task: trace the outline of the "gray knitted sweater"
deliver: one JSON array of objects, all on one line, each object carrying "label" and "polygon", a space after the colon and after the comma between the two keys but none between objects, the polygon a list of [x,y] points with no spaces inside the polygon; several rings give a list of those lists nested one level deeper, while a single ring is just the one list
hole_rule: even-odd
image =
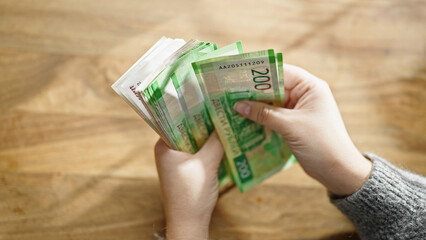
[{"label": "gray knitted sweater", "polygon": [[345,214],[355,225],[361,238],[378,240],[383,239],[395,239],[426,240],[426,178],[398,168],[377,156],[369,152],[364,155],[373,162],[373,170],[370,177],[360,190],[349,196],[342,198],[331,196],[331,202]]}]

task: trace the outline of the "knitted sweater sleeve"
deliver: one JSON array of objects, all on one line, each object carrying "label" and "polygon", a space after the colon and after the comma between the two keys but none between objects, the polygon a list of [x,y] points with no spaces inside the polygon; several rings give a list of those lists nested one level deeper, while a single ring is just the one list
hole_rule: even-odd
[{"label": "knitted sweater sleeve", "polygon": [[369,178],[360,190],[349,196],[342,198],[334,196],[330,196],[331,202],[347,216],[354,224],[357,229],[359,234],[362,239],[395,239],[426,240],[426,178],[398,168],[389,163],[383,159],[371,153],[367,153],[364,155],[373,162],[373,169]]}]

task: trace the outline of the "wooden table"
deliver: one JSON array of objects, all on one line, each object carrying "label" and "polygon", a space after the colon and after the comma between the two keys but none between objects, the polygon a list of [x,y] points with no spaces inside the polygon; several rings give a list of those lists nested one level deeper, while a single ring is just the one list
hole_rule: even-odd
[{"label": "wooden table", "polygon": [[[328,81],[334,93],[350,135],[361,151],[372,151],[401,166],[426,175],[426,27],[426,1],[379,1],[313,1],[309,0],[275,1],[207,1],[74,0],[14,1],[0,0],[0,239],[44,240],[79,239],[153,239],[165,229],[158,181],[153,158],[153,145],[158,137],[109,86],[163,35],[216,42],[220,47],[241,39],[245,51],[273,48],[285,53],[285,62],[301,66]],[[243,195],[235,188],[219,199],[211,224],[211,239],[357,239],[353,226],[328,200],[325,189],[304,174],[299,165],[278,174]]]}]

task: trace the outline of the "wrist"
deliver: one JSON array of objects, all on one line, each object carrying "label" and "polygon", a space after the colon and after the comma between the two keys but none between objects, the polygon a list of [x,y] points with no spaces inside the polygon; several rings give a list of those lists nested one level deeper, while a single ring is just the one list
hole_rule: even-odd
[{"label": "wrist", "polygon": [[339,196],[347,196],[352,194],[359,190],[364,184],[368,179],[371,173],[373,167],[372,162],[364,157],[361,153],[356,150],[354,154],[348,154],[343,158],[341,157],[332,161],[332,166],[329,173],[329,176],[324,178],[324,186],[333,194]]},{"label": "wrist", "polygon": [[209,224],[198,222],[171,221],[167,221],[166,226],[166,239],[169,240],[190,240],[194,239],[199,240],[206,240],[208,239],[209,229]]}]

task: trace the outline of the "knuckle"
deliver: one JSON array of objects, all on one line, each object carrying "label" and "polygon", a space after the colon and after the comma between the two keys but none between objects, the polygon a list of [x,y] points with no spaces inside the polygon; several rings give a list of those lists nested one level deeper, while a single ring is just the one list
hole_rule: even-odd
[{"label": "knuckle", "polygon": [[261,123],[262,124],[267,122],[269,118],[272,110],[265,106],[261,106],[258,112],[257,113],[256,118],[257,122]]},{"label": "knuckle", "polygon": [[328,83],[324,80],[320,79],[320,82],[322,86],[326,89],[329,89],[330,87]]},{"label": "knuckle", "polygon": [[319,91],[324,92],[332,91],[330,89],[330,88],[329,84],[325,81],[321,79],[318,79],[318,80],[314,86],[316,86],[317,87]]},{"label": "knuckle", "polygon": [[324,80],[319,78],[317,78],[317,84],[321,87],[325,89],[329,88],[329,84]]}]

